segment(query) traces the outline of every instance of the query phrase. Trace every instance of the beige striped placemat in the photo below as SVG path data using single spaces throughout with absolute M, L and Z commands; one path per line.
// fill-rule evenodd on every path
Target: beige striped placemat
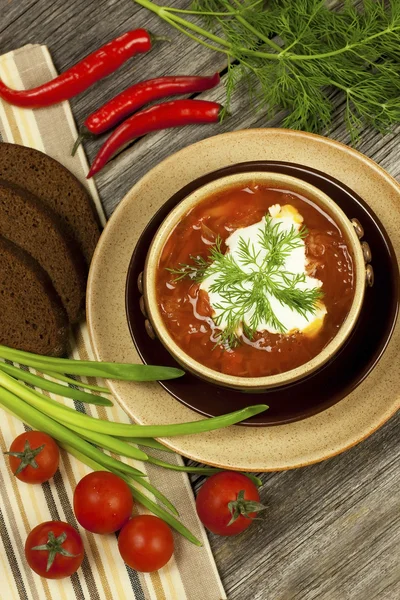
M 97 536 L 84 531 L 77 524 L 71 506 L 72 494 L 78 480 L 91 470 L 63 451 L 59 472 L 51 481 L 40 486 L 32 486 L 19 482 L 10 472 L 7 461 L 0 457 L 0 529 L 2 544 L 0 548 L 0 598 L 4 600 L 40 600 L 44 599 L 75 600 L 218 600 L 226 598 L 204 530 L 197 518 L 192 490 L 186 474 L 168 471 L 141 463 L 140 468 L 146 470 L 152 483 L 168 496 L 178 509 L 183 522 L 204 543 L 202 548 L 195 547 L 180 535 L 175 534 L 176 549 L 173 557 L 166 567 L 152 574 L 140 574 L 125 565 L 119 555 L 115 536 Z M 90 190 L 102 220 L 105 221 L 100 201 L 93 182 L 87 183 L 85 177 L 88 168 L 83 148 L 72 159 L 70 152 L 77 133 L 71 109 L 67 102 L 53 107 L 34 111 L 16 108 L 0 101 L 0 133 L 3 141 L 18 143 L 43 151 L 58 160 L 74 173 Z M 42 579 L 30 570 L 24 559 L 24 542 L 30 530 L 45 520 L 65 520 L 79 529 L 84 541 L 86 556 L 81 569 L 69 579 L 54 581 Z M 38 45 L 29 45 L 0 57 L 0 79 L 15 89 L 30 88 L 50 80 L 56 73 L 47 47 Z M 5 451 L 17 435 L 24 431 L 23 424 L 0 409 L 0 448 Z M 94 359 L 85 325 L 75 332 L 73 357 Z M 129 423 L 128 417 L 118 406 L 108 409 L 76 405 L 77 409 L 99 417 Z M 160 452 L 164 459 L 182 464 L 181 457 Z M 135 509 L 138 513 L 146 512 L 138 505 Z

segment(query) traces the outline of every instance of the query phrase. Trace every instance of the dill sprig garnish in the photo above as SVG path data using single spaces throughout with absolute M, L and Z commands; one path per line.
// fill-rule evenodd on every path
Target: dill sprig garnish
M 314 132 L 330 129 L 334 108 L 331 90 L 339 90 L 344 96 L 344 120 L 354 142 L 364 125 L 371 125 L 384 134 L 400 121 L 400 0 L 347 0 L 343 4 L 322 0 L 195 0 L 190 10 L 157 5 L 149 0 L 134 0 L 139 4 L 153 11 L 172 26 L 208 48 L 226 54 L 228 61 L 226 110 L 239 83 L 244 81 L 255 107 L 266 109 L 270 118 L 283 108 L 289 112 L 283 121 L 283 127 Z
M 193 264 L 180 263 L 176 269 L 168 268 L 165 269 L 175 275 L 174 281 L 177 282 L 187 277 L 196 282 L 200 282 L 205 278 L 205 274 L 210 265 L 218 256 L 223 255 L 221 248 L 222 246 L 222 240 L 220 236 L 217 236 L 214 244 L 211 248 L 207 259 L 199 255 L 198 256 L 190 255 L 189 257 Z
M 190 256 L 191 264 L 180 263 L 176 269 L 166 269 L 176 276 L 173 281 L 178 281 L 188 277 L 199 283 L 211 277 L 208 292 L 218 293 L 221 298 L 220 302 L 214 305 L 215 314 L 213 319 L 217 328 L 222 327 L 218 341 L 231 347 L 236 346 L 242 333 L 251 341 L 261 323 L 269 325 L 278 332 L 285 333 L 286 329 L 277 317 L 271 305 L 270 298 L 274 298 L 306 318 L 316 312 L 316 307 L 323 294 L 319 288 L 304 288 L 307 276 L 303 273 L 290 273 L 285 267 L 285 261 L 293 250 L 302 246 L 304 238 L 309 234 L 304 226 L 298 230 L 294 225 L 288 230 L 282 228 L 279 222 L 266 215 L 258 233 L 259 250 L 249 241 L 239 236 L 237 256 L 229 252 L 222 253 L 222 239 L 218 237 L 207 258 L 200 256 Z

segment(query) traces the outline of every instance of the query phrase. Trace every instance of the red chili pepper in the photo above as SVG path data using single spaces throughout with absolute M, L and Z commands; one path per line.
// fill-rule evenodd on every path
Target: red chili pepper
M 51 81 L 35 88 L 28 90 L 13 90 L 0 81 L 0 98 L 14 105 L 29 108 L 38 108 L 52 105 L 74 97 L 82 92 L 99 80 L 107 76 L 116 70 L 126 61 L 138 53 L 143 53 L 150 50 L 154 39 L 149 32 L 143 29 L 138 29 L 129 31 L 109 42 Z
M 82 140 L 93 135 L 98 135 L 110 129 L 143 106 L 153 101 L 169 96 L 190 93 L 198 93 L 215 87 L 221 80 L 218 72 L 210 77 L 180 76 L 162 77 L 136 83 L 112 99 L 90 115 L 86 120 L 75 143 L 72 153 L 73 156 Z
M 213 123 L 218 121 L 222 108 L 220 104 L 208 101 L 187 99 L 167 102 L 156 105 L 136 113 L 120 125 L 105 142 L 97 154 L 88 174 L 88 179 L 100 171 L 113 155 L 134 139 L 152 131 L 200 123 Z

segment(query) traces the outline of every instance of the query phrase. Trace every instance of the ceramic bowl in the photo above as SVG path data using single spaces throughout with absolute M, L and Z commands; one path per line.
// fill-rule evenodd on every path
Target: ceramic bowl
M 335 356 L 353 331 L 362 307 L 367 282 L 372 283 L 372 273 L 370 265 L 365 266 L 368 259 L 368 251 L 361 246 L 362 228 L 356 220 L 350 220 L 336 203 L 327 195 L 319 189 L 304 181 L 281 173 L 265 172 L 238 173 L 217 179 L 195 190 L 180 202 L 165 218 L 153 239 L 147 255 L 143 277 L 143 283 L 145 310 L 154 333 L 169 352 L 182 367 L 197 376 L 211 383 L 230 388 L 248 392 L 263 391 L 276 387 L 290 384 L 310 375 Z M 329 214 L 339 226 L 349 245 L 353 256 L 355 273 L 355 293 L 349 312 L 336 335 L 317 356 L 299 367 L 276 375 L 253 378 L 239 377 L 219 372 L 204 366 L 184 352 L 171 337 L 160 312 L 156 291 L 156 275 L 160 257 L 166 242 L 177 225 L 186 214 L 205 199 L 216 192 L 250 182 L 258 182 L 275 188 L 289 190 L 300 194 L 311 200 Z
M 239 410 L 261 401 L 270 406 L 268 410 L 245 421 L 243 425 L 254 428 L 276 426 L 306 419 L 333 406 L 350 394 L 369 376 L 379 362 L 389 343 L 395 327 L 399 298 L 399 277 L 395 251 L 383 225 L 369 205 L 350 188 L 326 173 L 301 164 L 282 161 L 259 160 L 233 164 L 205 174 L 183 186 L 169 197 L 159 198 L 158 209 L 154 214 L 151 209 L 146 213 L 149 221 L 140 228 L 133 253 L 129 246 L 129 264 L 126 275 L 125 302 L 126 318 L 131 338 L 140 360 L 149 365 L 161 364 L 175 367 L 180 366 L 158 339 L 150 339 L 151 327 L 148 320 L 141 313 L 144 305 L 142 281 L 144 266 L 148 250 L 157 230 L 171 210 L 192 192 L 209 182 L 238 172 L 278 172 L 299 178 L 321 189 L 339 205 L 346 214 L 359 220 L 364 230 L 364 238 L 371 245 L 376 283 L 365 292 L 363 306 L 352 334 L 339 352 L 320 369 L 290 385 L 271 388 L 261 393 L 257 390 L 247 393 L 212 384 L 186 371 L 185 377 L 160 382 L 161 387 L 180 403 L 204 416 L 221 416 L 228 410 Z M 137 203 L 146 201 L 140 196 L 131 202 Z M 165 395 L 161 392 L 162 404 L 166 402 Z

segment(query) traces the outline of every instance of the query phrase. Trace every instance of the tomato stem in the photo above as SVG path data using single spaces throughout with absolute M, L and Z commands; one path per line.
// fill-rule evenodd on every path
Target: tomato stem
M 245 500 L 244 496 L 246 491 L 240 490 L 237 496 L 237 499 L 228 503 L 228 507 L 232 517 L 228 524 L 228 526 L 232 524 L 241 516 L 252 520 L 255 518 L 250 516 L 252 513 L 256 513 L 265 510 L 267 507 L 260 503 L 256 501 L 250 500 Z
M 45 444 L 42 445 L 34 449 L 32 449 L 28 440 L 25 441 L 24 450 L 21 452 L 4 452 L 4 454 L 18 458 L 21 461 L 17 469 L 14 473 L 14 475 L 17 475 L 23 471 L 27 466 L 31 466 L 32 468 L 37 469 L 38 465 L 35 459 L 36 456 L 45 448 Z
M 48 539 L 47 544 L 36 546 L 31 548 L 31 550 L 40 551 L 47 551 L 49 552 L 46 570 L 47 573 L 54 562 L 55 558 L 57 554 L 61 554 L 63 556 L 71 558 L 75 558 L 79 555 L 72 554 L 63 548 L 62 545 L 67 538 L 67 534 L 64 532 L 56 538 L 51 530 L 48 534 Z

